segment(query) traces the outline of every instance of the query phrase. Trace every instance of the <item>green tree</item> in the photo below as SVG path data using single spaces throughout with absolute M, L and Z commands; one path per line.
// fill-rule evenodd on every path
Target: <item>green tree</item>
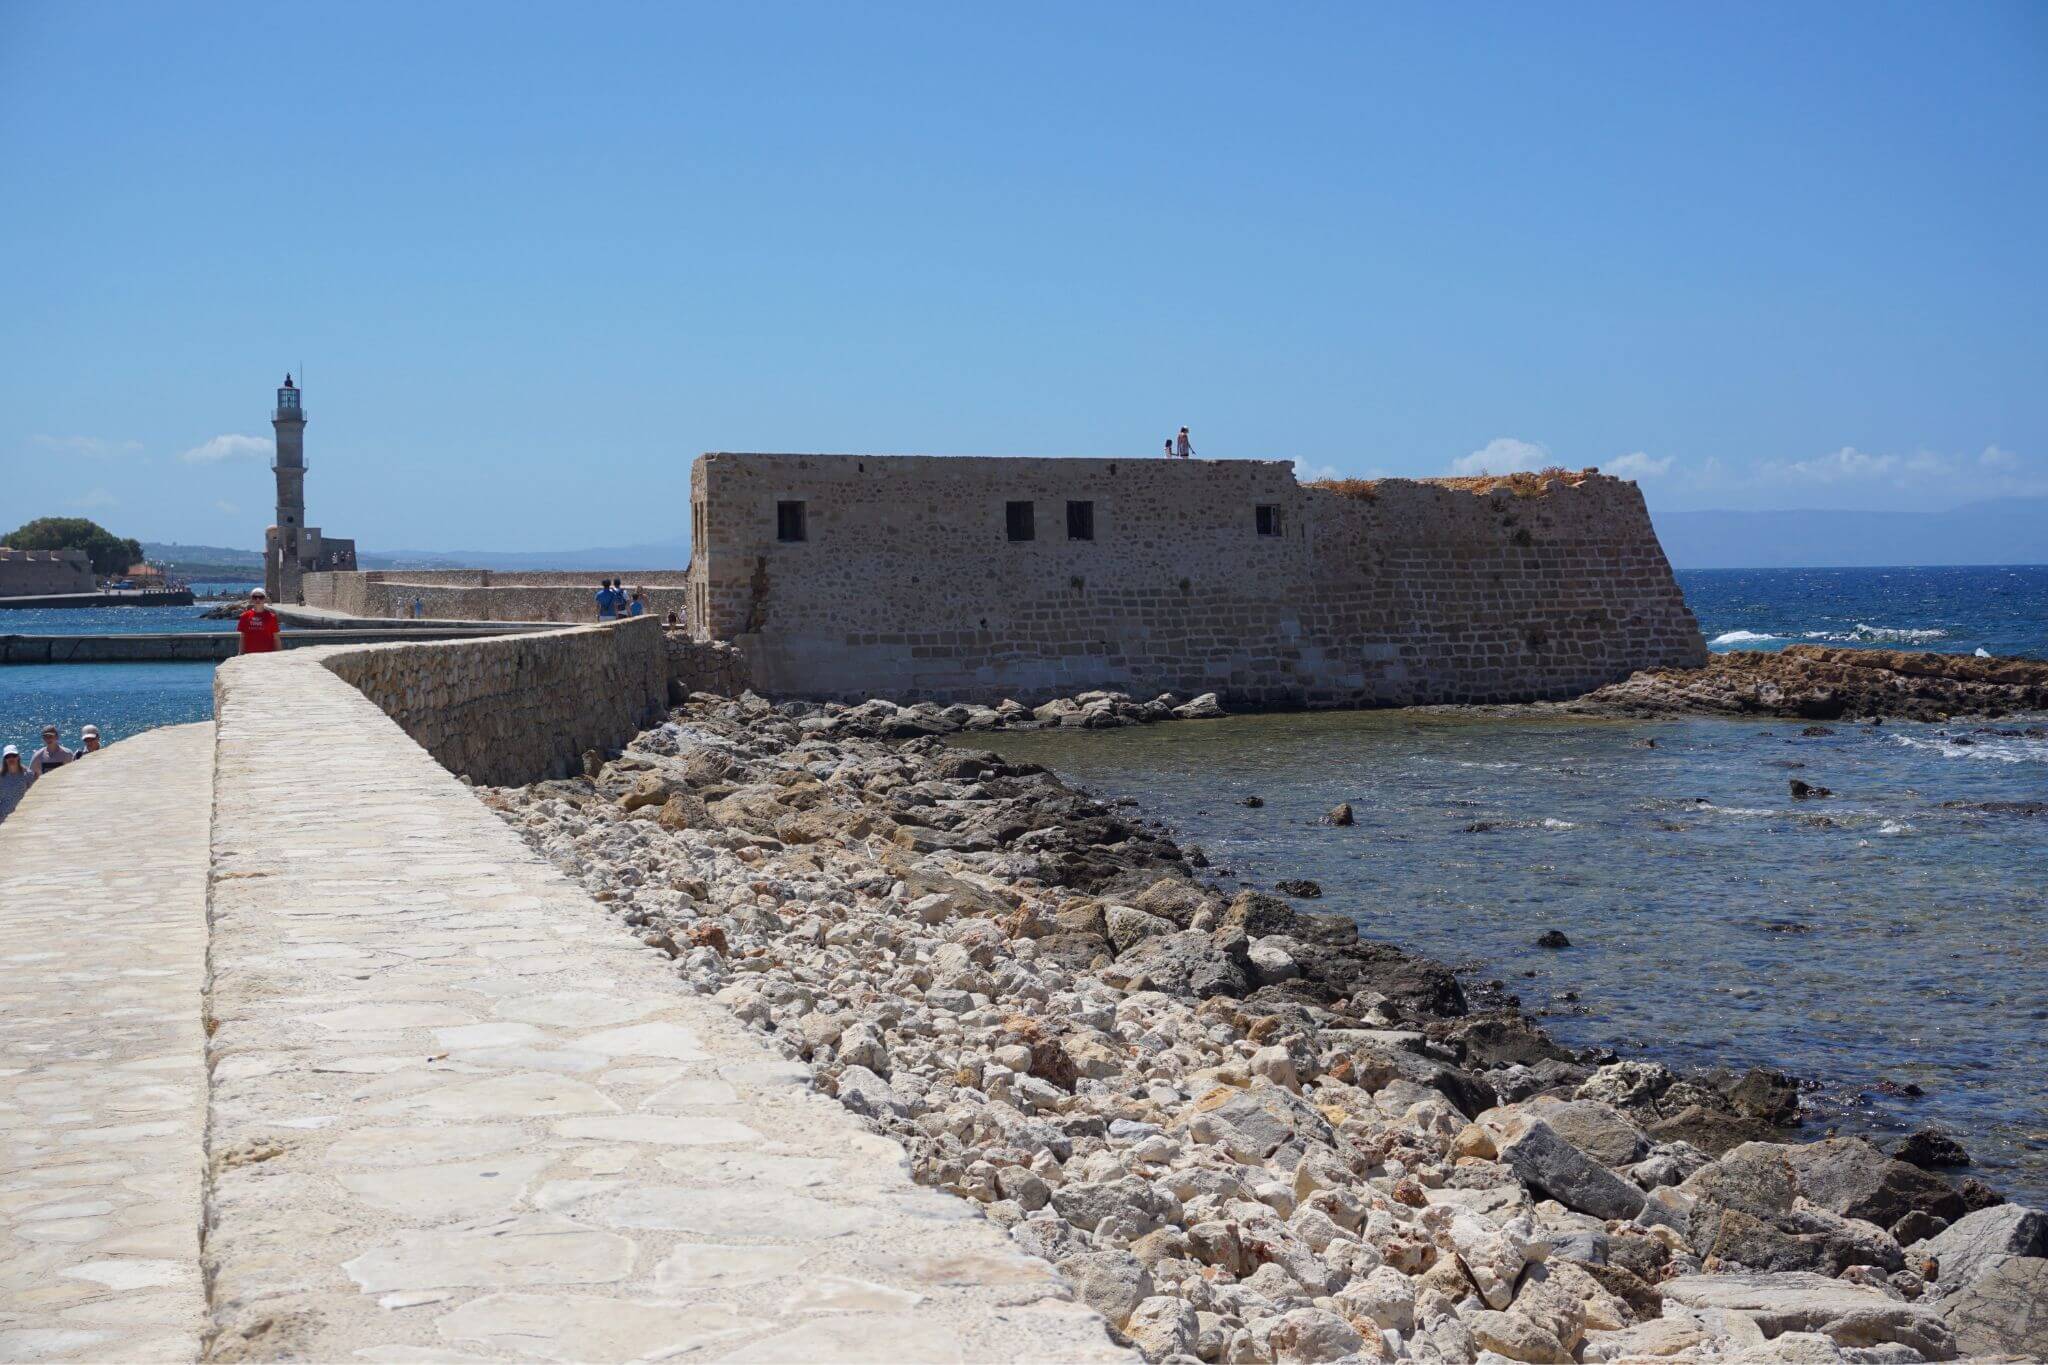
M 31 550 L 79 549 L 88 552 L 95 573 L 103 576 L 120 574 L 144 559 L 139 540 L 118 537 L 87 518 L 45 517 L 32 520 L 0 540 L 0 544 L 16 549 Z

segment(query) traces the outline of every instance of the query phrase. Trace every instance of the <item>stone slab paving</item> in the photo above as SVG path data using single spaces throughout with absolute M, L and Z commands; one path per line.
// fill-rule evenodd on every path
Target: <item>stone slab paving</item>
M 197 1353 L 204 1312 L 198 1245 L 205 1099 L 201 1003 L 206 935 L 204 902 L 214 727 L 198 724 L 157 730 L 110 745 L 98 754 L 45 776 L 0 828 L 0 1360 L 190 1361 Z
M 545 862 L 374 706 L 303 652 L 229 662 L 217 676 L 219 739 L 212 872 L 210 1179 L 205 1242 L 216 1359 L 505 1360 L 959 1361 L 1128 1359 L 1043 1262 L 1027 1257 L 965 1203 L 912 1184 L 900 1145 L 868 1130 L 712 1001 L 685 995 L 664 955 L 642 946 Z

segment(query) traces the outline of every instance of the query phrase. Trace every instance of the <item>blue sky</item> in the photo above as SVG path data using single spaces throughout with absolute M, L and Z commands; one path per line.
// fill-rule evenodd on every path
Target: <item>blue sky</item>
M 2037 4 L 1609 6 L 877 5 L 117 5 L 0 0 L 0 521 L 79 511 L 140 537 L 257 546 L 269 518 L 268 405 L 282 371 L 308 366 L 309 518 L 370 548 L 562 548 L 682 537 L 689 461 L 703 449 L 1146 455 L 1184 421 L 1203 455 L 1294 458 L 1314 473 L 1423 475 L 1554 462 L 1641 475 L 1654 507 L 1932 507 L 2048 489 L 2048 8 Z

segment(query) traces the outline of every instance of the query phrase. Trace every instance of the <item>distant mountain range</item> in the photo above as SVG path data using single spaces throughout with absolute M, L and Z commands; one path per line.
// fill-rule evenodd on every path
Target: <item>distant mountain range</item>
M 1942 512 L 1782 511 L 1707 510 L 1653 512 L 1653 522 L 1674 568 L 1857 567 L 1923 565 L 2048 564 L 2048 496 L 1977 502 Z
M 2048 497 L 1977 502 L 1943 512 L 1771 511 L 1703 510 L 1653 513 L 1653 520 L 1668 557 L 1678 569 L 2048 563 Z M 686 535 L 656 543 L 555 551 L 396 550 L 360 552 L 362 569 L 489 568 L 503 570 L 588 570 L 596 574 L 686 567 L 690 544 Z M 188 579 L 235 578 L 261 569 L 259 551 L 143 541 L 145 557 Z

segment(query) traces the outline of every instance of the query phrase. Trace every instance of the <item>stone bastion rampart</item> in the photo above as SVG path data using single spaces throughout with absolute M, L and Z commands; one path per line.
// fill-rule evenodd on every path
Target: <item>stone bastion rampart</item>
M 1517 701 L 1571 696 L 1651 667 L 1702 665 L 1706 651 L 1634 483 L 1591 472 L 1484 482 L 1387 480 L 1327 487 L 1297 483 L 1290 462 L 711 454 L 693 465 L 692 633 L 742 649 L 763 692 L 834 699 L 1027 700 L 1104 687 L 1141 694 L 1217 692 L 1234 704 L 1328 706 Z
M 94 592 L 96 581 L 87 552 L 75 549 L 47 550 L 24 550 L 0 546 L 0 597 L 74 594 Z
M 410 618 L 417 597 L 427 619 L 583 623 L 596 619 L 594 597 L 601 579 L 619 577 L 628 589 L 646 588 L 650 613 L 658 618 L 686 608 L 686 570 L 613 570 L 581 572 L 465 570 L 401 570 L 307 573 L 302 580 L 303 604 L 367 618 Z

